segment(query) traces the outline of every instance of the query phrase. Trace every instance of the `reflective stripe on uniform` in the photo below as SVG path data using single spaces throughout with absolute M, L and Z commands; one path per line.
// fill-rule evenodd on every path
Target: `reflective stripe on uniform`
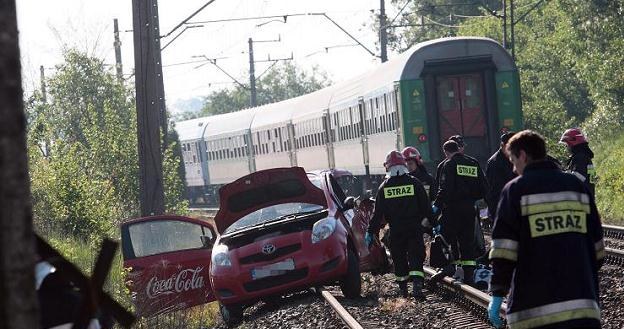
M 476 266 L 476 264 L 477 264 L 475 260 L 462 260 L 458 263 L 460 263 L 460 265 L 465 266 Z
M 508 239 L 492 239 L 491 244 L 491 248 L 493 249 L 498 248 L 512 250 L 517 250 L 518 248 L 518 242 L 514 240 Z
M 578 172 L 574 171 L 570 171 L 571 175 L 572 174 L 576 177 L 582 182 L 585 182 L 586 178 L 585 176 Z
M 602 238 L 601 240 L 595 243 L 596 258 L 599 260 L 603 259 L 605 256 L 605 248 L 604 241 Z
M 553 212 L 564 210 L 568 210 L 581 211 L 586 213 L 590 213 L 590 205 L 583 203 L 579 201 L 559 201 L 557 202 L 543 203 L 528 205 L 523 205 L 521 210 L 523 216 L 542 213 Z
M 396 281 L 400 282 L 409 280 L 409 275 L 405 276 L 401 276 L 395 275 L 395 281 Z
M 549 304 L 507 314 L 507 321 L 510 328 L 514 329 L 531 328 L 539 326 L 543 326 L 565 321 L 584 318 L 592 318 L 600 320 L 600 310 L 598 305 L 594 299 L 577 299 L 562 302 Z
M 417 276 L 425 278 L 424 277 L 424 272 L 420 271 L 410 271 L 409 274 L 409 276 Z
M 489 254 L 489 259 L 500 258 L 515 261 L 517 260 L 517 256 L 518 242 L 514 240 L 508 239 L 493 239 L 491 242 L 491 248 Z
M 542 203 L 547 203 L 563 201 L 579 201 L 584 204 L 589 204 L 589 197 L 587 194 L 573 191 L 564 191 L 560 192 L 546 193 L 537 194 L 523 195 L 520 200 L 521 206 L 537 204 Z

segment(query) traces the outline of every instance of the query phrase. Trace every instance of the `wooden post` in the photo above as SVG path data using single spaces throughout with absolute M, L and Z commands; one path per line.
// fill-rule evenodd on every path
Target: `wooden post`
M 140 200 L 142 216 L 164 214 L 164 196 L 162 163 L 161 134 L 165 135 L 167 131 L 161 131 L 163 120 L 164 107 L 163 82 L 160 51 L 160 37 L 158 25 L 158 9 L 156 0 L 133 0 L 133 20 L 136 96 L 138 135 L 138 142 L 140 177 Z
M 38 328 L 37 301 L 35 292 L 34 269 L 35 257 L 34 238 L 32 228 L 32 213 L 26 145 L 26 122 L 22 100 L 23 96 L 15 0 L 0 0 L 0 328 L 13 328 L 17 329 Z

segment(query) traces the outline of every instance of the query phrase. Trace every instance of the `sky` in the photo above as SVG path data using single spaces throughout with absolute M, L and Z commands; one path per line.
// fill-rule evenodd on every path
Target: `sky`
M 315 66 L 326 72 L 333 82 L 343 81 L 373 68 L 381 62 L 361 47 L 323 16 L 297 16 L 288 18 L 285 24 L 282 19 L 264 19 L 232 22 L 202 23 L 203 27 L 188 29 L 162 52 L 165 92 L 169 106 L 181 100 L 205 96 L 212 91 L 233 86 L 233 80 L 209 63 L 180 64 L 201 59 L 193 56 L 205 56 L 217 59 L 217 64 L 240 82 L 249 83 L 248 38 L 258 41 L 281 40 L 277 42 L 254 42 L 254 58 L 258 60 L 293 57 L 298 66 L 308 70 Z M 30 0 L 17 0 L 18 22 L 23 71 L 24 88 L 27 95 L 39 86 L 39 67 L 43 65 L 48 76 L 54 73 L 54 66 L 62 62 L 63 48 L 76 48 L 104 60 L 106 64 L 115 65 L 113 41 L 113 19 L 118 18 L 119 24 L 124 75 L 130 76 L 134 68 L 131 0 L 56 0 L 52 1 Z M 371 27 L 374 22 L 372 9 L 378 14 L 380 0 L 216 0 L 189 22 L 197 22 L 235 18 L 307 13 L 325 13 L 368 48 L 379 54 L 377 43 L 378 37 Z M 158 0 L 161 35 L 165 34 L 209 0 Z M 256 63 L 256 78 L 269 68 L 270 62 Z M 396 11 L 386 0 L 387 16 L 393 18 Z M 168 37 L 161 40 L 163 47 L 172 37 Z M 333 47 L 326 51 L 324 47 Z

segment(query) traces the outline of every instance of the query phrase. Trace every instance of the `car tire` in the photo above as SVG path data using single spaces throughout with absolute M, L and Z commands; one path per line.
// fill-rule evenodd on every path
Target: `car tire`
M 350 248 L 347 253 L 347 258 L 348 268 L 347 273 L 340 281 L 340 287 L 342 292 L 345 297 L 351 299 L 360 297 L 361 291 L 361 277 L 359 267 L 359 261 L 357 257 L 353 251 Z
M 228 327 L 232 327 L 238 324 L 242 321 L 243 313 L 243 308 L 240 306 L 235 304 L 231 305 L 225 305 L 219 302 L 219 310 L 222 318 L 224 322 Z

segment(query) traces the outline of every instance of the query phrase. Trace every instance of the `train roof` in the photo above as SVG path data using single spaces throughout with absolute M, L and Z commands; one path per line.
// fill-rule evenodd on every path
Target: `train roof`
M 394 83 L 402 80 L 421 79 L 426 65 L 438 63 L 451 62 L 456 59 L 475 58 L 489 58 L 498 71 L 511 71 L 516 70 L 515 64 L 508 52 L 497 42 L 489 38 L 473 37 L 450 37 L 432 40 L 417 44 L 401 54 L 364 74 L 305 95 L 283 101 L 265 105 L 251 109 L 220 115 L 206 132 L 207 136 L 217 135 L 247 129 L 273 125 L 274 123 L 291 121 L 298 122 L 314 116 L 321 116 L 324 110 L 336 108 L 352 102 L 361 96 L 365 96 L 379 92 L 392 90 Z
M 175 124 L 175 129 L 181 142 L 182 141 L 198 140 L 202 138 L 205 130 L 209 124 L 210 120 L 214 117 L 203 117 L 194 119 L 177 122 Z

